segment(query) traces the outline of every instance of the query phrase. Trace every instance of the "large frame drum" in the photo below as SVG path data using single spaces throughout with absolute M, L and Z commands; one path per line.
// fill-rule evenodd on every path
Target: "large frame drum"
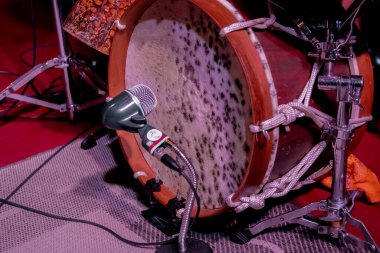
M 201 198 L 201 217 L 207 217 L 226 212 L 225 198 L 232 193 L 237 197 L 258 192 L 266 181 L 280 177 L 295 165 L 312 147 L 320 138 L 319 130 L 306 120 L 301 121 L 291 126 L 291 132 L 285 135 L 277 129 L 270 132 L 270 139 L 266 140 L 262 134 L 253 134 L 249 132 L 249 125 L 258 123 L 274 116 L 277 112 L 278 104 L 286 103 L 298 97 L 310 75 L 311 64 L 305 55 L 308 45 L 286 35 L 266 31 L 254 33 L 251 29 L 229 33 L 225 40 L 217 36 L 221 28 L 244 19 L 242 15 L 230 2 L 223 0 L 163 0 L 159 1 L 147 0 L 139 0 L 130 6 L 121 20 L 122 24 L 127 24 L 126 29 L 116 33 L 112 44 L 109 67 L 109 88 L 111 96 L 115 96 L 122 91 L 139 83 L 147 85 L 154 91 L 158 99 L 158 106 L 147 119 L 149 123 L 169 135 L 174 142 L 190 157 L 199 177 L 198 191 Z M 160 192 L 153 193 L 155 198 L 164 205 L 177 196 L 185 197 L 188 186 L 176 173 L 169 170 L 148 154 L 140 145 L 140 140 L 134 134 L 118 131 L 127 160 L 134 172 L 142 172 L 146 175 L 138 178 L 142 184 L 153 178 L 160 178 L 163 182 Z M 370 60 L 367 54 L 361 54 L 349 64 L 338 67 L 340 73 L 363 74 L 365 85 L 361 102 L 365 108 L 360 115 L 368 115 L 371 111 L 373 83 Z M 314 101 L 313 106 L 320 108 L 335 102 L 334 98 L 328 101 Z M 320 165 L 327 163 L 329 159 L 319 160 Z

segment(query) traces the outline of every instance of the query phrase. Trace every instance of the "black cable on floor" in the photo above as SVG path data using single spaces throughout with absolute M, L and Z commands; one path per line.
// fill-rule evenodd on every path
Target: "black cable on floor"
M 0 208 L 5 204 L 28 211 L 37 214 L 50 218 L 66 221 L 80 223 L 89 225 L 97 227 L 109 233 L 121 241 L 127 244 L 138 247 L 151 246 L 155 246 L 167 244 L 171 243 L 177 239 L 177 237 L 164 241 L 157 242 L 153 242 L 145 243 L 132 241 L 124 238 L 118 234 L 114 231 L 107 227 L 97 223 L 85 220 L 61 216 L 53 214 L 22 205 L 9 201 L 10 198 L 16 193 L 37 173 L 51 160 L 65 148 L 94 126 L 94 124 L 89 127 L 85 129 L 64 145 L 57 150 L 36 169 L 25 179 L 4 199 L 0 197 Z M 181 174 L 185 179 L 194 193 L 197 204 L 197 209 L 195 217 L 191 222 L 190 227 L 194 224 L 195 220 L 198 218 L 200 211 L 200 199 L 195 187 L 193 185 L 190 178 L 185 174 Z
M 24 186 L 33 176 L 37 173 L 51 160 L 65 148 L 76 140 L 82 135 L 91 129 L 95 126 L 95 124 L 91 124 L 91 126 L 86 128 L 68 142 L 55 151 L 52 155 L 48 158 L 37 168 L 30 174 L 4 199 L 7 200 L 8 200 Z M 0 208 L 5 204 L 1 202 L 0 207 Z
M 85 224 L 100 228 L 101 229 L 109 233 L 115 237 L 116 238 L 125 243 L 130 245 L 139 247 L 150 246 L 154 246 L 168 244 L 178 239 L 177 238 L 177 237 L 164 241 L 160 242 L 151 242 L 145 243 L 141 242 L 137 242 L 126 239 L 114 231 L 107 227 L 97 223 L 91 221 L 61 216 L 49 213 L 39 210 L 26 206 L 15 203 L 5 199 L 0 198 L 0 201 L 2 205 L 6 204 L 21 209 L 37 214 L 50 218 L 66 221 Z

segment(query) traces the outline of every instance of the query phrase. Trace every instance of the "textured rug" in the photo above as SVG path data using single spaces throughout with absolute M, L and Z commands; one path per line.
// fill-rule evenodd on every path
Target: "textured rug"
M 138 200 L 138 195 L 132 186 L 137 184 L 128 172 L 127 165 L 116 142 L 111 143 L 109 137 L 103 137 L 95 148 L 88 150 L 80 150 L 80 141 L 73 142 L 48 163 L 25 184 L 10 200 L 14 202 L 47 212 L 68 217 L 83 219 L 99 223 L 113 230 L 129 240 L 144 242 L 152 242 L 169 238 L 154 227 L 141 216 L 141 211 L 148 208 Z M 49 218 L 7 205 L 2 205 L 0 209 L 0 252 L 42 252 L 154 252 L 156 248 L 138 248 L 125 244 L 101 229 L 88 225 L 57 220 Z M 251 252 L 358 252 L 358 249 L 340 247 L 337 242 L 324 238 L 301 226 L 290 226 L 280 228 L 261 234 L 245 245 L 238 245 L 229 241 L 227 236 L 222 231 L 210 233 L 191 232 L 189 236 L 205 241 L 211 246 L 215 253 L 234 252 L 240 253 Z M 55 149 L 37 155 L 6 167 L 0 170 L 0 197 L 5 198 L 34 170 L 56 151 Z M 282 204 L 273 207 L 265 212 L 262 218 L 276 215 L 291 210 L 291 204 Z

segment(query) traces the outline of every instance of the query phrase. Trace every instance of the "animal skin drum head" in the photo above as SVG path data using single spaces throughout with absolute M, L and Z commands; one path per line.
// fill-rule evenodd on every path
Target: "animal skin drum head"
M 148 117 L 148 123 L 167 134 L 184 152 L 190 159 L 199 177 L 198 192 L 201 198 L 203 208 L 218 208 L 223 206 L 226 197 L 237 190 L 247 168 L 251 151 L 253 147 L 253 139 L 248 127 L 252 122 L 252 108 L 250 95 L 241 66 L 231 46 L 218 35 L 219 29 L 213 21 L 198 8 L 185 1 L 174 1 L 167 0 L 156 2 L 147 9 L 136 25 L 132 34 L 127 52 L 126 69 L 126 88 L 141 83 L 151 87 L 158 100 L 158 105 Z M 153 171 L 174 194 L 185 197 L 188 187 L 185 181 L 179 177 L 178 173 L 171 171 L 141 148 L 145 158 Z

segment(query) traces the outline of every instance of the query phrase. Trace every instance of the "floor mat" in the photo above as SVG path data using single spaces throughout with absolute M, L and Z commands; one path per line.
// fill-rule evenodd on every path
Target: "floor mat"
M 136 183 L 127 173 L 128 169 L 116 142 L 112 142 L 107 136 L 98 141 L 99 145 L 89 150 L 81 150 L 79 141 L 72 143 L 56 156 L 37 173 L 16 193 L 11 197 L 10 201 L 62 216 L 89 220 L 106 226 L 128 239 L 141 242 L 164 240 L 168 238 L 143 218 L 140 213 L 148 208 L 138 200 L 138 194 L 132 189 L 131 185 Z M 125 244 L 106 232 L 88 225 L 56 220 L 9 206 L 3 204 L 0 208 L 0 252 L 145 252 L 154 252 L 156 248 L 136 248 Z M 340 247 L 338 242 L 317 235 L 306 228 L 299 226 L 289 226 L 267 232 L 258 236 L 245 245 L 238 245 L 230 242 L 223 232 L 205 233 L 191 232 L 189 236 L 205 241 L 211 246 L 215 253 L 230 252 L 244 253 L 251 252 L 358 252 L 358 249 Z M 57 149 L 53 149 L 0 169 L 0 197 L 4 198 L 34 170 L 48 158 Z M 282 204 L 271 208 L 265 212 L 265 216 L 270 217 L 291 210 L 291 204 Z

